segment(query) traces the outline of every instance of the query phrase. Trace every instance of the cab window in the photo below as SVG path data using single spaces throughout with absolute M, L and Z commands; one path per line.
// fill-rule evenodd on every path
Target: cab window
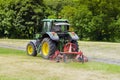
M 44 22 L 43 28 L 43 32 L 49 32 L 51 29 L 51 23 L 49 22 Z

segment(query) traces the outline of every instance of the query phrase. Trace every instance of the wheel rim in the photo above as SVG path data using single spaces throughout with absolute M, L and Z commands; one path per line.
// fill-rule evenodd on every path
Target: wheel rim
M 49 44 L 46 42 L 44 42 L 42 46 L 42 49 L 43 55 L 47 56 L 49 53 Z
M 28 53 L 30 56 L 33 52 L 33 48 L 32 45 L 28 45 L 27 51 L 28 49 Z

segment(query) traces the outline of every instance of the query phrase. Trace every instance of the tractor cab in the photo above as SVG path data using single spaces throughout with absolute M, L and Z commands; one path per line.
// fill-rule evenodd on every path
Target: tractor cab
M 43 25 L 42 32 L 65 32 L 66 30 L 66 33 L 69 29 L 69 25 L 70 25 L 66 19 L 43 19 L 45 20 L 41 20 L 43 21 Z

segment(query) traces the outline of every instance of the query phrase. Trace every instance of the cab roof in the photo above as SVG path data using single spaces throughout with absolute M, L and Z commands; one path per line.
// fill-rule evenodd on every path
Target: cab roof
M 69 26 L 71 24 L 65 23 L 55 23 L 55 25 L 68 25 Z
M 68 20 L 66 19 L 44 19 L 41 21 L 46 22 L 53 22 L 51 21 L 58 22 L 68 22 Z

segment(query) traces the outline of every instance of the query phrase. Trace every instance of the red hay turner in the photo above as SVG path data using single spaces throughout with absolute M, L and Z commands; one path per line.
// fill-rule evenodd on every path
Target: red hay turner
M 73 43 L 69 42 L 68 43 L 64 45 L 64 50 L 63 51 L 65 52 L 59 52 L 61 51 L 57 50 L 55 52 L 51 57 L 50 55 L 50 60 L 56 60 L 56 62 L 60 62 L 60 60 L 65 61 L 63 62 L 67 62 L 68 58 L 69 60 L 70 58 L 67 57 L 72 56 L 71 59 L 74 59 L 75 61 L 84 63 L 85 62 L 89 61 L 88 60 L 86 56 L 84 56 L 82 51 L 76 52 L 76 50 L 77 46 Z

